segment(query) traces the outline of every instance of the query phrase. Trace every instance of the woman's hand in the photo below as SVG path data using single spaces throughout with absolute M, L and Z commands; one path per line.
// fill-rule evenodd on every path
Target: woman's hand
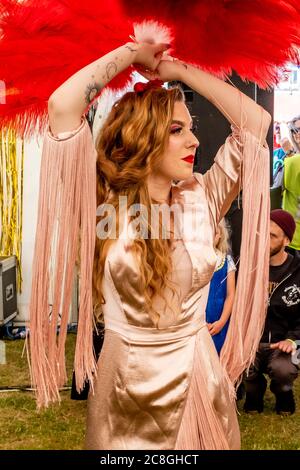
M 81 69 L 64 82 L 59 88 L 54 91 L 49 99 L 48 103 L 50 127 L 54 135 L 59 133 L 73 130 L 79 127 L 82 117 L 86 110 L 93 100 L 108 83 L 117 75 L 133 64 L 138 63 L 143 69 L 152 71 L 157 68 L 164 52 L 171 47 L 167 44 L 152 44 L 146 43 L 128 42 Z
M 162 55 L 161 59 L 158 64 L 155 70 L 147 70 L 147 68 L 141 67 L 136 67 L 137 71 L 147 79 L 150 80 L 158 79 L 164 82 L 171 81 L 181 81 L 183 73 L 187 69 L 187 65 L 183 62 L 170 56 L 166 55 Z
M 224 324 L 219 320 L 216 321 L 212 323 L 207 323 L 207 326 L 210 334 L 213 336 L 217 334 L 221 331 L 224 326 Z
M 170 48 L 170 44 L 159 43 L 161 44 L 137 43 L 129 43 L 125 46 L 130 50 L 135 51 L 134 64 L 138 71 L 139 69 L 143 70 L 147 73 L 151 73 L 157 69 L 162 58 L 164 52 Z

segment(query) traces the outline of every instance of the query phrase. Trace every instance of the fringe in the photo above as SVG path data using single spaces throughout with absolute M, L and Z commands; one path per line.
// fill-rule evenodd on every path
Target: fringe
M 197 337 L 195 346 L 194 367 L 189 392 L 183 417 L 176 443 L 176 449 L 194 449 L 217 450 L 239 449 L 239 431 L 233 415 L 236 411 L 236 394 L 234 385 L 238 387 L 244 371 L 254 360 L 260 338 L 264 327 L 268 294 L 269 256 L 269 153 L 268 148 L 260 145 L 258 139 L 243 130 L 244 124 L 241 130 L 236 130 L 233 136 L 240 140 L 241 149 L 243 153 L 242 164 L 243 208 L 243 223 L 240 268 L 236 293 L 230 324 L 225 342 L 221 352 L 220 393 L 228 398 L 228 413 L 227 430 L 223 428 L 221 420 L 203 373 L 207 365 L 203 363 L 203 345 Z M 213 373 L 218 373 L 217 369 L 213 368 Z
M 193 449 L 204 450 L 229 450 L 230 448 L 228 437 L 222 425 L 219 406 L 211 397 L 212 389 L 218 382 L 220 385 L 220 393 L 227 393 L 228 383 L 224 382 L 222 369 L 218 370 L 214 367 L 212 374 L 216 374 L 212 384 L 207 383 L 203 371 L 207 368 L 207 364 L 203 359 L 203 342 L 197 337 L 195 342 L 194 363 L 191 381 L 184 413 L 176 443 L 175 450 L 189 450 Z M 231 423 L 227 423 L 229 428 Z M 205 354 L 209 354 L 208 350 Z
M 78 390 L 82 389 L 86 379 L 92 382 L 96 367 L 92 345 L 92 321 L 93 317 L 92 296 L 92 271 L 95 241 L 96 187 L 96 155 L 88 125 L 85 120 L 81 127 L 72 138 L 59 141 L 47 134 L 44 142 L 40 180 L 40 189 L 35 250 L 32 279 L 32 287 L 30 305 L 30 342 L 32 387 L 36 390 L 36 394 L 38 407 L 48 406 L 51 401 L 60 400 L 59 389 L 67 380 L 65 362 L 65 344 L 75 268 L 79 242 L 79 230 L 81 230 L 80 299 L 78 331 L 75 358 L 75 370 Z
M 221 363 L 226 371 L 231 382 L 237 386 L 244 371 L 248 369 L 254 360 L 264 326 L 267 308 L 269 265 L 269 215 L 270 209 L 269 186 L 269 151 L 267 146 L 263 147 L 251 134 L 242 132 L 242 138 L 250 140 L 249 144 L 244 146 L 242 178 L 243 196 L 243 221 L 240 266 L 236 292 L 230 323 L 225 342 L 221 351 Z M 231 393 L 231 397 L 233 400 L 235 394 Z

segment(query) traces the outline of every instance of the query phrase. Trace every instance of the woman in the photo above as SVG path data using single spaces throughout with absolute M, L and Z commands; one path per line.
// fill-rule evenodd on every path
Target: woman
M 218 355 L 220 353 L 226 337 L 235 294 L 235 275 L 236 267 L 230 254 L 229 239 L 229 229 L 227 228 L 225 218 L 218 225 L 214 242 L 214 245 L 217 257 L 217 261 L 214 273 L 210 283 L 208 302 L 206 308 L 206 319 L 208 328 L 214 342 Z
M 178 60 L 164 60 L 163 53 L 169 46 L 140 43 L 127 43 L 79 71 L 53 93 L 49 101 L 50 134 L 46 138 L 53 154 L 60 152 L 63 144 L 66 152 L 93 154 L 93 144 L 86 121 L 82 117 L 86 107 L 100 90 L 121 71 L 133 64 L 148 78 L 170 81 L 181 81 L 214 103 L 236 128 L 220 150 L 213 166 L 204 176 L 192 173 L 194 156 L 199 143 L 192 131 L 192 121 L 179 88 L 167 90 L 151 82 L 149 86 L 138 86 L 115 104 L 102 129 L 97 144 L 97 204 L 109 203 L 117 212 L 117 237 L 106 238 L 98 227 L 93 275 L 96 303 L 101 304 L 105 322 L 105 340 L 98 364 L 97 376 L 88 403 L 86 447 L 92 449 L 238 449 L 240 444 L 238 424 L 233 403 L 229 400 L 229 389 L 223 375 L 216 351 L 205 323 L 205 310 L 209 283 L 216 261 L 213 244 L 216 228 L 239 191 L 241 159 L 243 152 L 254 145 L 260 152 L 270 123 L 270 116 L 251 100 L 226 83 Z M 131 237 L 127 229 L 132 217 L 129 207 L 141 203 L 150 211 L 152 203 L 181 207 L 183 224 L 178 227 L 175 215 L 165 237 Z M 127 198 L 127 208 L 122 213 L 120 196 Z M 153 228 L 146 223 L 147 236 Z M 175 180 L 181 182 L 176 186 L 171 183 Z

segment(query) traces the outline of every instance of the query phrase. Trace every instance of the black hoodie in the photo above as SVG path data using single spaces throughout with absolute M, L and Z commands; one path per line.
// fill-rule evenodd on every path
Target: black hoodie
M 269 305 L 263 335 L 260 342 L 268 343 L 270 342 L 274 343 L 288 338 L 294 340 L 300 340 L 300 253 L 297 251 L 293 258 L 289 264 L 288 268 L 281 278 L 277 279 L 278 283 L 270 294 L 269 301 Z

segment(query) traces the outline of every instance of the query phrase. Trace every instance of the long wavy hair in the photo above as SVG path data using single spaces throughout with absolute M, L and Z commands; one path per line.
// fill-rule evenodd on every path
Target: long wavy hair
M 225 218 L 223 218 L 220 222 L 218 226 L 220 233 L 220 237 L 216 245 L 216 249 L 217 249 L 224 255 L 231 254 L 231 246 L 230 242 L 231 230 L 229 223 L 227 222 Z
M 151 199 L 147 186 L 147 177 L 159 168 L 161 157 L 167 147 L 175 101 L 184 102 L 184 94 L 179 87 L 168 89 L 161 88 L 149 89 L 141 93 L 128 92 L 118 101 L 114 105 L 98 136 L 96 147 L 98 156 L 97 161 L 97 206 L 107 202 L 113 206 L 118 218 L 119 210 L 119 196 L 127 196 L 127 207 L 136 204 L 143 204 L 150 215 L 151 205 L 156 202 Z M 141 283 L 149 313 L 153 321 L 157 326 L 160 314 L 152 308 L 151 301 L 154 295 L 158 295 L 164 298 L 163 291 L 167 285 L 175 293 L 172 283 L 169 279 L 172 265 L 169 239 L 147 237 L 141 237 L 132 239 L 132 251 L 135 258 L 140 267 Z M 99 305 L 105 302 L 102 291 L 102 283 L 104 272 L 105 260 L 109 249 L 114 240 L 96 237 L 96 242 L 93 272 L 93 285 L 95 310 L 99 312 Z M 119 231 L 120 223 L 117 217 L 116 226 Z M 150 235 L 151 227 L 148 223 L 147 230 Z

